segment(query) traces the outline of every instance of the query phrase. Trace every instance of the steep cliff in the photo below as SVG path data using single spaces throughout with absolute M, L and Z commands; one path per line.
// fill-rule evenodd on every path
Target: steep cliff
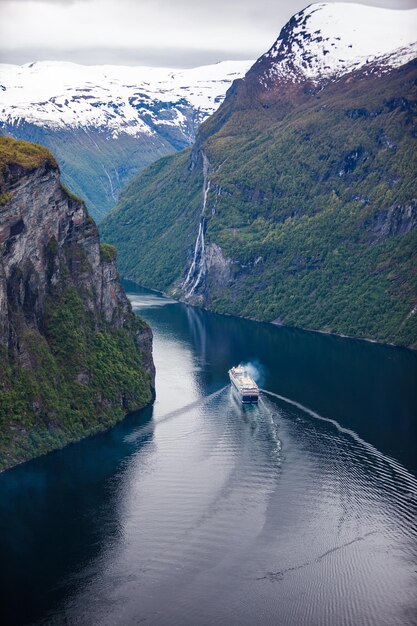
M 115 251 L 112 246 L 100 245 L 96 225 L 87 212 L 83 202 L 63 187 L 56 161 L 44 147 L 8 138 L 0 138 L 0 458 L 0 470 L 104 429 L 123 417 L 127 412 L 142 407 L 151 400 L 154 372 L 151 351 L 151 329 L 133 314 L 115 269 Z
M 271 49 L 257 61 L 242 80 L 235 81 L 218 111 L 201 125 L 193 149 L 160 160 L 137 177 L 124 191 L 119 204 L 102 225 L 103 238 L 118 246 L 121 274 L 190 302 L 223 312 L 289 325 L 412 346 L 417 345 L 417 293 L 415 273 L 417 259 L 416 158 L 417 71 L 415 33 L 417 11 L 393 11 L 345 3 L 311 5 L 290 20 Z

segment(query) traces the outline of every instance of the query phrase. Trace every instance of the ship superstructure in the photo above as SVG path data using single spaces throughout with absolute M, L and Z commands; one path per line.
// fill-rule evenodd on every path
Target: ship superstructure
M 257 385 L 245 368 L 241 366 L 232 367 L 232 368 L 228 371 L 232 386 L 238 393 L 242 403 L 257 403 L 259 396 L 259 389 Z

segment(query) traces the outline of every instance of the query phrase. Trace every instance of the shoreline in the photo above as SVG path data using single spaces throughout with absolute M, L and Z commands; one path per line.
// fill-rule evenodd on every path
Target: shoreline
M 136 285 L 141 288 L 145 289 L 169 299 L 174 300 L 178 303 L 211 313 L 219 315 L 227 316 L 258 323 L 272 325 L 278 328 L 292 329 L 298 331 L 310 333 L 318 333 L 325 336 L 357 341 L 369 343 L 385 347 L 406 350 L 415 354 L 417 351 L 417 344 L 415 347 L 392 343 L 387 343 L 373 338 L 359 337 L 333 332 L 297 326 L 291 326 L 270 321 L 261 320 L 256 318 L 247 317 L 229 313 L 219 312 L 212 309 L 182 300 L 160 290 L 143 285 L 135 279 L 125 276 L 121 276 L 121 281 L 128 281 Z

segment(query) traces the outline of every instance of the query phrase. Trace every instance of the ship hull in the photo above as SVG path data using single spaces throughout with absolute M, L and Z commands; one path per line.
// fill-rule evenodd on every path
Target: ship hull
M 250 389 L 246 389 L 239 384 L 239 380 L 235 378 L 229 370 L 229 375 L 231 383 L 232 388 L 239 397 L 240 401 L 244 404 L 254 404 L 258 403 L 259 395 L 259 391 L 256 385 Z

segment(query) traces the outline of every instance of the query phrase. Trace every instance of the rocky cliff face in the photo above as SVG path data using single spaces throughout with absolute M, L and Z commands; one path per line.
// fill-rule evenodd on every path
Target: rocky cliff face
M 151 330 L 146 324 L 134 316 L 115 269 L 115 250 L 110 246 L 100 246 L 96 225 L 88 214 L 82 201 L 67 191 L 61 184 L 59 170 L 52 156 L 39 146 L 0 137 L 0 347 L 2 359 L 0 370 L 0 469 L 104 428 L 122 417 L 126 412 L 143 406 L 150 401 L 154 375 L 151 351 Z

